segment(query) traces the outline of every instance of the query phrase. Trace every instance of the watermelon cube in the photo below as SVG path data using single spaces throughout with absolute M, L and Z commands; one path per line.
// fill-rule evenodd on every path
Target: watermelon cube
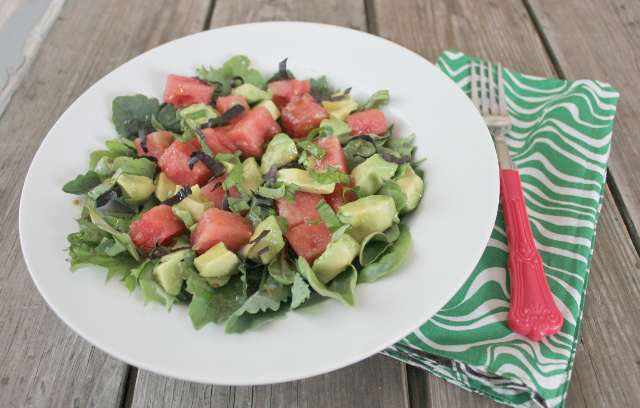
M 231 128 L 230 126 L 221 126 L 223 127 L 211 128 L 205 128 L 201 130 L 205 136 L 205 144 L 210 148 L 214 155 L 219 153 L 232 154 L 237 150 L 235 143 L 229 136 L 228 134 Z
M 248 103 L 244 96 L 240 95 L 229 95 L 227 96 L 222 96 L 217 98 L 216 103 L 216 109 L 221 113 L 223 113 L 230 109 L 233 105 L 239 104 L 244 107 L 244 112 L 248 112 L 250 108 Z
M 198 151 L 200 147 L 199 141 L 195 138 L 191 138 L 185 143 L 179 140 L 175 140 L 164 152 L 157 162 L 158 166 L 167 177 L 179 185 L 200 185 L 205 183 L 213 173 L 199 160 L 191 170 L 188 163 L 192 153 Z
M 268 109 L 264 107 L 258 107 L 251 110 L 246 114 L 236 123 L 232 127 L 228 135 L 235 143 L 237 147 L 242 153 L 244 158 L 251 157 L 259 157 L 262 155 L 264 142 L 272 138 L 282 130 L 274 119 Z
M 293 99 L 283 108 L 281 113 L 284 126 L 287 134 L 294 138 L 301 138 L 306 137 L 311 130 L 318 127 L 323 120 L 329 118 L 327 111 L 322 105 L 318 104 L 310 94 L 306 93 L 300 97 Z
M 336 135 L 334 135 L 316 140 L 313 143 L 323 148 L 326 152 L 325 156 L 321 159 L 316 158 L 310 155 L 309 160 L 309 166 L 316 171 L 324 171 L 330 166 L 334 167 L 343 173 L 348 174 L 348 170 L 347 161 L 341 145 Z
M 290 228 L 285 235 L 287 240 L 297 255 L 304 258 L 310 265 L 325 251 L 332 238 L 332 234 L 327 228 L 323 221 L 315 225 L 304 222 L 293 228 Z
M 325 200 L 333 210 L 336 214 L 340 208 L 345 204 L 349 202 L 355 201 L 357 198 L 353 192 L 351 191 L 344 192 L 344 188 L 347 187 L 344 183 L 336 183 L 334 191 L 332 193 L 324 195 L 323 196 Z
M 214 179 L 210 182 L 201 188 L 202 195 L 207 198 L 213 202 L 216 208 L 222 209 L 222 205 L 225 193 L 227 192 L 222 187 L 222 183 L 229 177 L 226 173 L 221 176 Z M 237 198 L 242 197 L 237 187 L 233 186 L 228 190 L 229 196 Z
M 192 242 L 192 249 L 201 254 L 220 242 L 223 242 L 228 249 L 235 253 L 239 252 L 242 246 L 249 241 L 253 232 L 253 227 L 250 221 L 238 214 L 216 208 L 209 208 L 204 212 L 197 225 L 196 229 L 192 234 L 191 238 Z
M 352 129 L 351 135 L 356 136 L 364 135 L 372 133 L 379 135 L 387 130 L 386 122 L 386 118 L 383 112 L 374 109 L 372 110 L 363 111 L 351 114 L 346 117 L 345 121 Z
M 279 110 L 282 110 L 291 100 L 300 96 L 306 93 L 309 93 L 311 88 L 309 80 L 303 80 L 290 79 L 286 80 L 283 80 L 271 82 L 268 85 L 269 89 L 273 91 L 273 101 Z
M 315 220 L 321 217 L 315 208 L 315 207 L 323 198 L 323 196 L 319 194 L 297 191 L 294 196 L 295 203 L 289 203 L 284 196 L 276 200 L 276 208 L 278 215 L 282 216 L 286 218 L 290 229 L 299 225 L 308 220 Z
M 175 75 L 168 76 L 163 98 L 165 102 L 170 103 L 176 108 L 185 107 L 198 103 L 210 104 L 214 91 L 214 87 L 208 85 L 200 80 L 193 78 Z
M 141 218 L 135 221 L 130 224 L 130 234 L 133 244 L 147 255 L 158 245 L 165 245 L 187 228 L 184 224 L 173 212 L 171 206 L 160 204 L 144 213 Z
M 164 151 L 171 145 L 174 139 L 171 131 L 158 131 L 147 134 L 146 137 L 145 148 L 142 147 L 141 138 L 137 138 L 134 140 L 139 157 L 147 156 L 151 156 L 159 159 Z

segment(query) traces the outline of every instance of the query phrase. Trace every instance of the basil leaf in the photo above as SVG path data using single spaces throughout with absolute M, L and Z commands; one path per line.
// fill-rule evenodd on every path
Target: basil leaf
M 328 230 L 333 233 L 340 229 L 343 225 L 338 218 L 332 208 L 328 205 L 324 199 L 321 199 L 315 207 L 325 224 Z
M 320 184 L 340 183 L 349 184 L 349 176 L 336 168 L 329 165 L 326 172 L 316 172 L 312 169 L 310 167 L 306 167 L 306 169 L 312 179 L 316 182 Z

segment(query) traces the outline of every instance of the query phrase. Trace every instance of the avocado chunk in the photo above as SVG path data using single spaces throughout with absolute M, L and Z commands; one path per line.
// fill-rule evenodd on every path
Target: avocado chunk
M 231 95 L 240 95 L 244 97 L 249 104 L 251 104 L 265 100 L 270 100 L 274 97 L 272 91 L 265 91 L 254 85 L 249 83 L 245 83 L 231 89 Z
M 398 213 L 394 200 L 390 197 L 382 195 L 370 195 L 344 205 L 337 211 L 337 216 L 340 221 L 345 224 L 351 224 L 352 228 L 347 233 L 361 244 L 365 237 L 374 232 L 383 232 L 393 224 L 399 222 Z
M 319 194 L 329 194 L 333 192 L 335 188 L 335 183 L 321 184 L 313 180 L 310 175 L 306 170 L 294 168 L 285 168 L 278 171 L 276 175 L 276 181 L 283 181 L 285 185 L 296 184 L 299 188 L 300 191 Z
M 184 122 L 187 125 L 192 129 L 194 129 L 205 123 L 211 119 L 221 117 L 220 113 L 212 107 L 203 103 L 197 103 L 189 106 L 178 111 L 178 115 Z
M 406 164 L 404 174 L 395 180 L 400 186 L 407 197 L 407 202 L 400 212 L 403 213 L 410 212 L 416 208 L 421 200 L 424 190 L 424 182 L 421 177 L 416 174 L 410 164 Z
M 255 105 L 254 108 L 263 107 L 267 108 L 271 114 L 274 120 L 277 120 L 281 115 L 280 111 L 272 100 L 263 100 Z
M 250 239 L 249 243 L 241 250 L 241 254 L 253 260 L 267 265 L 285 246 L 282 232 L 274 215 L 268 217 L 259 224 Z M 257 238 L 262 236 L 262 238 Z
M 391 179 L 394 175 L 398 167 L 396 163 L 386 161 L 379 153 L 376 153 L 363 162 L 356 166 L 352 171 L 351 176 L 354 181 L 354 185 L 358 186 L 362 189 L 362 193 L 366 196 L 371 195 L 378 191 L 383 185 L 383 180 L 387 179 Z
M 217 288 L 223 286 L 228 283 L 231 277 L 231 275 L 227 275 L 225 276 L 217 277 L 205 278 L 206 282 L 211 286 L 215 288 Z
M 164 173 L 160 172 L 156 178 L 155 183 L 155 195 L 161 202 L 175 195 L 176 189 L 179 190 L 180 186 L 172 180 Z
M 218 278 L 232 275 L 238 272 L 238 266 L 240 265 L 240 261 L 236 254 L 226 248 L 225 244 L 223 242 L 219 242 L 204 253 L 194 259 L 194 265 L 201 276 L 208 278 Z
M 331 96 L 338 96 L 344 95 L 344 97 L 343 99 L 336 101 L 322 101 L 322 105 L 327 111 L 331 119 L 338 119 L 343 121 L 349 114 L 358 108 L 358 104 L 353 100 L 349 94 L 345 95 L 344 94 L 344 92 L 340 92 Z
M 298 156 L 298 151 L 295 143 L 289 136 L 284 133 L 280 133 L 275 135 L 268 145 L 262 157 L 261 161 L 260 171 L 265 175 L 270 169 L 274 165 L 279 168 L 295 160 Z
M 334 118 L 325 119 L 320 123 L 320 127 L 330 127 L 333 132 L 332 134 L 339 137 L 351 134 L 352 129 L 347 123 L 340 119 Z
M 191 217 L 195 222 L 199 221 L 203 214 L 207 209 L 215 206 L 215 204 L 202 195 L 200 188 L 197 184 L 191 187 L 192 194 L 185 198 L 174 206 L 180 210 L 189 212 Z
M 122 173 L 117 179 L 117 183 L 128 196 L 133 199 L 146 199 L 156 190 L 156 186 L 154 185 L 153 180 L 145 176 L 133 175 Z
M 349 234 L 343 234 L 338 240 L 329 243 L 324 253 L 314 261 L 312 268 L 317 277 L 322 283 L 326 283 L 330 281 L 347 267 L 357 255 L 360 250 L 360 246 Z
M 243 169 L 243 176 L 244 180 L 242 184 L 243 189 L 248 193 L 251 193 L 257 190 L 260 185 L 264 182 L 260 169 L 254 157 L 249 157 L 242 163 Z
M 180 263 L 188 253 L 189 249 L 183 250 L 168 254 L 161 258 L 159 263 L 154 267 L 153 271 L 163 289 L 170 295 L 175 296 L 179 294 L 182 287 L 183 281 L 181 273 Z

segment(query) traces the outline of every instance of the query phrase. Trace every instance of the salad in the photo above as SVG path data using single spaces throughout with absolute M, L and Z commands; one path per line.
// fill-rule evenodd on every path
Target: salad
M 326 78 L 296 79 L 283 62 L 268 80 L 243 56 L 235 56 L 218 69 L 201 67 L 193 78 L 169 74 L 162 101 L 142 95 L 120 96 L 113 99 L 113 122 L 119 138 L 106 141 L 106 149 L 90 153 L 89 170 L 63 186 L 63 192 L 85 196 L 78 232 L 68 235 L 70 271 L 90 266 L 107 268 L 107 281 L 117 275 L 131 292 L 140 289 L 147 303 L 155 300 L 170 309 L 174 303 L 188 303 L 192 324 L 197 330 L 209 323 L 225 322 L 225 332 L 236 333 L 252 329 L 308 304 L 310 299 L 328 297 L 353 307 L 355 284 L 372 282 L 398 268 L 409 250 L 410 233 L 402 218 L 418 206 L 424 191 L 424 175 L 414 158 L 413 135 L 396 138 L 380 107 L 389 103 L 389 91 L 378 91 L 362 104 L 353 99 L 349 90 L 332 90 Z

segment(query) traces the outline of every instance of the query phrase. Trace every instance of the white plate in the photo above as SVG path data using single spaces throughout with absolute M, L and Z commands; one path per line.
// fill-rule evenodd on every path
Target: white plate
M 427 321 L 453 296 L 469 276 L 487 244 L 497 211 L 499 192 L 498 167 L 492 141 L 482 119 L 463 92 L 436 67 L 418 55 L 389 41 L 354 30 L 317 24 L 276 22 L 233 26 L 195 34 L 155 48 L 122 65 L 95 84 L 67 109 L 45 138 L 27 174 L 20 205 L 19 228 L 24 257 L 36 286 L 55 313 L 78 334 L 105 352 L 136 367 L 179 379 L 214 384 L 242 385 L 284 382 L 321 374 L 358 362 L 393 344 Z M 143 94 L 161 99 L 168 73 L 192 76 L 200 65 L 217 67 L 237 53 L 249 56 L 253 66 L 268 76 L 277 71 L 279 62 L 288 57 L 288 67 L 299 79 L 326 75 L 333 86 L 344 89 L 351 85 L 354 98 L 360 101 L 379 89 L 389 89 L 392 103 L 384 109 L 397 137 L 416 133 L 417 158 L 426 157 L 426 195 L 418 209 L 408 220 L 413 239 L 408 257 L 396 272 L 374 283 L 357 286 L 353 308 L 332 300 L 291 313 L 256 330 L 239 335 L 224 334 L 222 325 L 208 325 L 200 331 L 193 330 L 186 306 L 176 305 L 169 314 L 161 304 L 143 305 L 142 295 L 137 291 L 129 298 L 128 291 L 116 278 L 106 284 L 104 270 L 82 269 L 72 274 L 68 269 L 66 236 L 75 231 L 79 207 L 73 203 L 76 197 L 61 192 L 62 185 L 87 169 L 89 153 L 104 148 L 104 141 L 117 136 L 110 119 L 112 99 L 119 95 Z

